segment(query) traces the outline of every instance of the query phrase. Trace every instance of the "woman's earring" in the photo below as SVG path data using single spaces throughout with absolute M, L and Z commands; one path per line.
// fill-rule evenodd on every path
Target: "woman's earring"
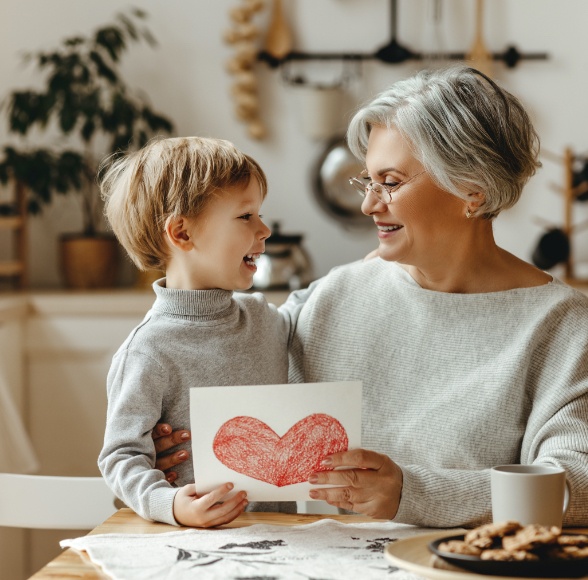
M 469 209 L 470 208 L 466 209 L 466 211 L 465 215 L 467 219 L 469 219 L 473 217 L 473 213 L 471 213 Z

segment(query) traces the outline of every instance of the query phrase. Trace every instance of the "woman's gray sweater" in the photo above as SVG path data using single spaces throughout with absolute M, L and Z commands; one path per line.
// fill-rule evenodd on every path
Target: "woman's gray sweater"
M 422 289 L 399 265 L 378 259 L 341 266 L 307 289 L 295 293 L 281 309 L 294 312 L 303 305 L 297 321 L 291 352 L 291 382 L 363 380 L 363 447 L 386 454 L 401 466 L 404 477 L 401 503 L 394 521 L 432 527 L 475 525 L 491 518 L 489 467 L 504 463 L 541 463 L 559 466 L 566 470 L 572 494 L 565 525 L 588 525 L 588 297 L 557 280 L 542 286 L 479 294 L 453 294 Z

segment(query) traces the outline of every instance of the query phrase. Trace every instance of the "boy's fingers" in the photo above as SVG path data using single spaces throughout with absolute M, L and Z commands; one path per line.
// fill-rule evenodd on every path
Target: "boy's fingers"
M 215 518 L 208 523 L 208 527 L 212 527 L 228 523 L 232 521 L 242 513 L 245 509 L 248 503 L 247 500 L 242 500 L 237 503 L 237 505 L 229 511 L 225 513 L 221 513 L 220 510 L 221 506 L 213 509 L 219 509 L 219 512 L 215 514 Z
M 232 483 L 226 483 L 208 493 L 201 498 L 204 502 L 207 510 L 216 510 L 218 509 L 221 514 L 232 510 L 234 506 L 239 504 L 242 500 L 246 499 L 246 494 L 244 491 L 240 491 L 233 496 L 227 499 L 227 495 L 232 491 L 234 487 Z

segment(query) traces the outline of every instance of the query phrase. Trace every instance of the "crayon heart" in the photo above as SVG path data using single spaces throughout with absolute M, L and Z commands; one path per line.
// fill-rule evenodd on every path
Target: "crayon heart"
M 213 443 L 213 450 L 217 458 L 227 467 L 237 472 L 279 487 L 307 481 L 312 473 L 329 469 L 320 464 L 321 460 L 329 454 L 348 449 L 348 438 L 345 430 L 339 421 L 327 414 L 311 414 L 295 424 L 280 438 L 266 423 L 252 417 L 238 416 L 224 423 L 215 436 Z

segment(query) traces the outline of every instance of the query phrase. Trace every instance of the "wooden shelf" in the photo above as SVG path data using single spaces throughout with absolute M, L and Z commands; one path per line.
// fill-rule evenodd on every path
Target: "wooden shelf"
M 17 181 L 14 185 L 14 200 L 18 213 L 17 215 L 4 216 L 0 216 L 0 230 L 8 231 L 12 231 L 14 244 L 13 257 L 0 262 L 0 278 L 8 278 L 13 285 L 19 289 L 23 289 L 27 287 L 27 238 L 27 213 L 26 192 L 24 186 Z
M 22 275 L 24 268 L 24 264 L 18 261 L 4 261 L 0 263 L 0 277 L 11 277 L 18 276 Z
M 0 229 L 19 229 L 25 226 L 25 220 L 19 216 L 11 216 L 7 217 L 0 217 Z

